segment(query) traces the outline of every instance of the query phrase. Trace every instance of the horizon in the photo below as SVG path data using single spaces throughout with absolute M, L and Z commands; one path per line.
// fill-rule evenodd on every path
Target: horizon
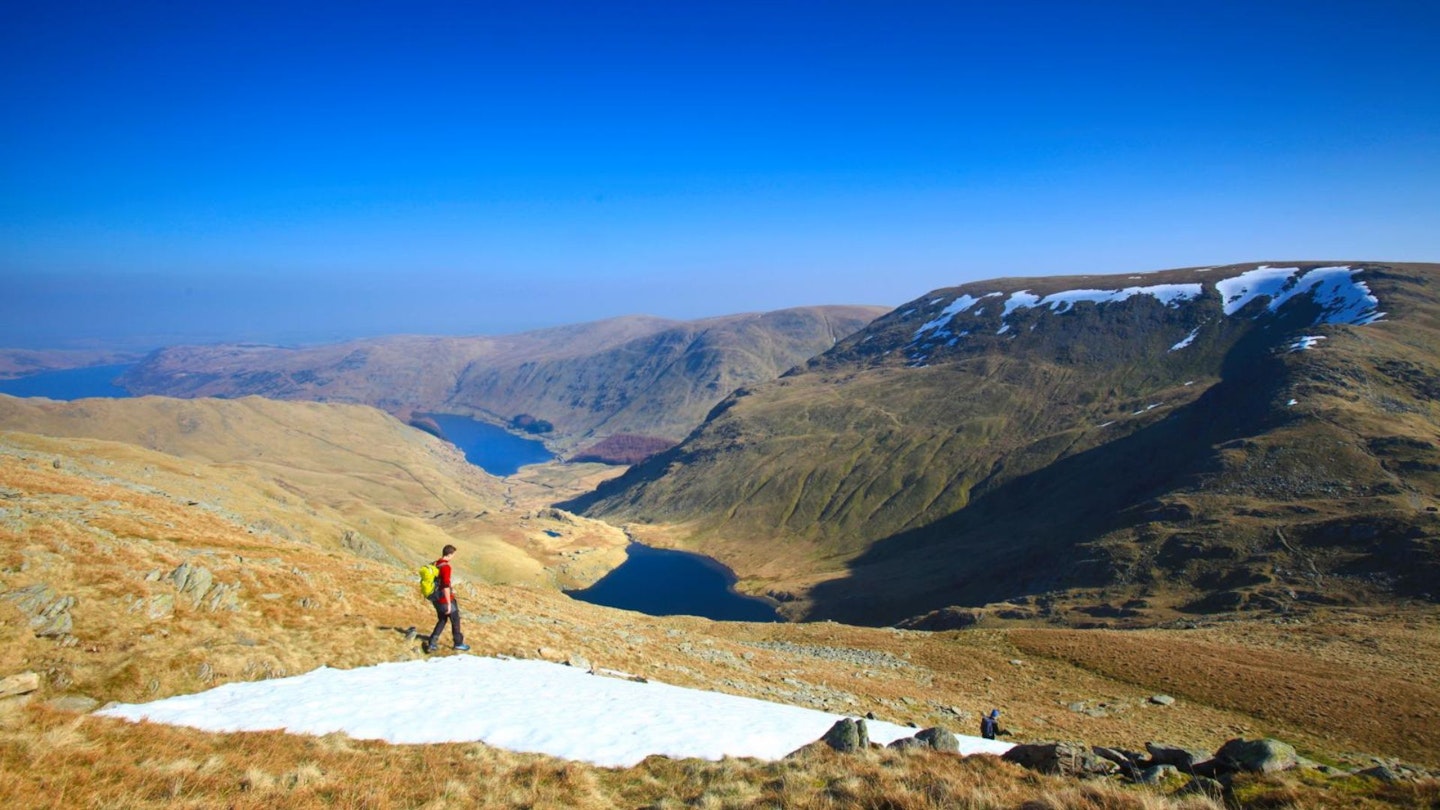
M 514 10 L 370 3 L 179 8 L 155 3 L 12 6 L 0 34 L 6 78 L 0 85 L 0 274 L 0 348 L 141 348 L 180 343 L 247 342 L 297 345 L 382 336 L 505 334 L 636 314 L 679 320 L 825 304 L 896 306 L 938 288 L 998 277 L 1126 273 L 1269 260 L 1440 261 L 1440 145 L 1440 8 L 1399 0 L 1374 4 L 1221 2 L 1198 8 L 1127 2 L 1085 6 L 1041 1 L 974 10 L 927 2 L 896 11 L 867 3 L 734 4 L 711 9 L 638 2 L 587 10 L 545 2 Z

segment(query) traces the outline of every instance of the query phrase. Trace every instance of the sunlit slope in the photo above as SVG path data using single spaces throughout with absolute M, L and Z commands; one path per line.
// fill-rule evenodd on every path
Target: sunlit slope
M 29 711 L 0 706 L 0 757 L 8 773 L 42 774 L 83 804 L 146 804 L 115 790 L 119 784 L 149 798 L 151 780 L 161 779 L 159 797 L 177 772 L 197 778 L 198 749 L 225 759 L 228 789 L 303 769 L 325 747 L 328 780 L 360 783 L 402 802 L 408 780 L 397 787 L 390 776 L 414 749 L 403 745 L 384 754 L 349 739 L 290 743 L 277 734 L 222 737 L 79 717 L 73 707 L 186 694 L 224 683 L 421 657 L 403 630 L 434 615 L 416 593 L 412 574 L 341 547 L 329 547 L 254 525 L 263 514 L 280 526 L 323 525 L 329 512 L 296 496 L 278 501 L 264 476 L 114 442 L 0 433 L 0 673 L 37 672 L 40 684 Z M 685 617 L 656 618 L 576 602 L 548 589 L 484 584 L 464 572 L 460 590 L 469 642 L 477 653 L 567 660 L 658 680 L 896 722 L 971 731 L 979 711 L 1001 705 L 1014 740 L 1061 738 L 1133 748 L 1155 739 L 1211 750 L 1234 735 L 1282 737 L 1313 755 L 1370 765 L 1362 753 L 1440 763 L 1432 727 L 1440 702 L 1432 676 L 1440 651 L 1433 607 L 1375 611 L 1317 608 L 1286 623 L 1202 622 L 1198 629 L 1121 634 L 1009 628 L 934 633 L 816 624 L 720 623 Z M 466 749 L 494 767 L 481 780 L 521 779 L 537 759 L 470 746 Z M 1159 709 L 1148 700 L 1160 690 L 1179 698 L 1176 705 Z M 901 768 L 925 767 L 923 758 L 896 763 Z M 1226 678 L 1212 678 L 1216 660 L 1224 662 Z M 58 767 L 35 770 L 55 754 Z
M 656 525 L 648 531 L 720 557 L 750 579 L 749 588 L 795 592 L 794 615 L 886 622 L 950 604 L 975 605 L 1085 588 L 1110 588 L 1109 601 L 1146 600 L 1149 606 L 1215 609 L 1352 598 L 1365 589 L 1401 595 L 1431 591 L 1440 569 L 1436 548 L 1440 418 L 1435 401 L 1440 372 L 1436 265 L 1291 262 L 1112 276 L 997 280 L 935 291 L 885 316 L 790 376 L 732 395 L 688 441 L 601 488 L 587 515 Z M 1145 610 L 1098 604 L 1093 611 Z
M 878 307 L 831 306 L 802 308 L 691 321 L 630 317 L 504 336 L 456 338 L 392 337 L 300 349 L 245 345 L 168 348 L 155 353 L 126 375 L 123 382 L 131 391 L 189 397 L 261 395 L 272 398 L 366 403 L 408 419 L 413 412 L 434 411 L 472 414 L 503 423 L 523 413 L 554 424 L 549 440 L 561 448 L 597 436 L 636 434 L 679 440 L 700 422 L 711 407 L 737 386 L 771 379 L 831 346 L 886 311 Z
M 244 514 L 248 527 L 327 548 L 345 548 L 388 563 L 408 567 L 419 559 L 431 559 L 449 541 L 466 546 L 466 559 L 456 562 L 487 581 L 556 585 L 547 557 L 532 547 L 532 537 L 549 538 L 545 529 L 562 532 L 560 541 L 607 549 L 606 555 L 620 557 L 623 535 L 594 521 L 553 519 L 512 509 L 505 484 L 468 464 L 454 448 L 375 409 L 363 406 L 274 401 L 256 397 L 233 400 L 181 400 L 153 397 L 125 400 L 92 399 L 66 403 L 0 396 L 0 430 L 56 437 L 93 439 L 126 444 L 113 452 L 153 451 L 205 465 L 195 486 L 220 487 L 210 496 L 186 498 Z M 237 489 L 226 483 L 232 478 L 246 483 Z

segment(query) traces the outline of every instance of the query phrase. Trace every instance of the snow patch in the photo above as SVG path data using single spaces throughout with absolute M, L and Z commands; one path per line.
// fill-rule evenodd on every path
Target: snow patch
M 1262 266 L 1238 276 L 1216 282 L 1215 286 L 1221 297 L 1225 316 L 1234 315 L 1251 302 L 1263 297 L 1270 299 L 1264 311 L 1273 313 L 1293 298 L 1307 294 L 1322 311 L 1314 324 L 1333 323 L 1363 325 L 1375 322 L 1386 314 L 1378 310 L 1379 302 L 1363 281 L 1355 281 L 1354 276 L 1361 270 L 1343 266 L 1315 268 L 1302 273 L 1298 267 L 1289 268 Z
M 341 732 L 358 739 L 378 739 L 398 744 L 478 741 L 512 751 L 539 753 L 611 767 L 630 767 L 652 754 L 715 760 L 728 756 L 776 759 L 819 738 L 842 716 L 793 706 L 652 682 L 640 683 L 592 675 L 580 669 L 545 662 L 458 655 L 422 661 L 389 663 L 349 670 L 321 668 L 299 676 L 256 682 L 231 683 L 200 693 L 143 704 L 116 704 L 97 713 L 103 716 L 156 722 L 218 732 L 277 730 L 314 735 Z M 878 721 L 866 721 L 871 740 L 884 744 L 914 734 L 916 729 Z M 961 753 L 1005 753 L 1010 744 L 961 735 Z M 436 722 L 417 722 L 417 718 L 434 717 L 437 696 L 442 696 L 444 718 Z
M 966 294 L 959 297 L 944 308 L 936 317 L 919 327 L 912 338 L 912 342 L 920 340 L 926 333 L 940 328 L 946 325 L 956 316 L 972 308 L 982 300 L 989 297 L 1000 295 L 1002 293 L 990 293 L 977 298 Z M 936 298 L 931 302 L 932 304 L 944 299 Z
M 1187 347 L 1192 344 L 1200 331 L 1200 327 L 1197 327 L 1190 332 L 1188 336 L 1175 344 L 1169 349 L 1170 353 Z
M 1290 352 L 1294 352 L 1307 350 L 1317 345 L 1319 341 L 1326 339 L 1326 336 L 1302 336 L 1290 346 Z

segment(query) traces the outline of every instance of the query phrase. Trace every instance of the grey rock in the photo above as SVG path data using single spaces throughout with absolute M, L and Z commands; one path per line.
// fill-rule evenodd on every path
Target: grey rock
M 1147 742 L 1145 747 L 1150 756 L 1150 765 L 1170 765 L 1186 773 L 1193 772 L 1196 767 L 1210 761 L 1212 757 L 1209 753 L 1170 745 L 1151 742 Z
M 1120 765 L 1095 755 L 1083 743 L 1065 742 L 1045 742 L 1016 745 L 1001 758 L 1026 768 L 1047 774 L 1077 777 L 1100 776 L 1113 774 L 1119 771 Z
M 836 751 L 847 753 L 866 750 L 869 746 L 868 730 L 864 720 L 846 718 L 836 722 L 822 737 L 821 741 Z
M 1179 779 L 1183 776 L 1174 765 L 1154 765 L 1141 771 L 1136 781 L 1150 785 L 1162 784 L 1173 779 Z
M 169 578 L 181 594 L 188 596 L 192 603 L 198 605 L 210 589 L 213 582 L 213 573 L 203 566 L 195 565 L 185 562 L 172 571 Z
M 35 635 L 40 637 L 57 638 L 67 636 L 73 628 L 73 620 L 70 613 L 62 612 L 52 616 L 40 616 L 31 620 L 31 625 L 34 629 Z
M 1119 750 L 1100 746 L 1092 746 L 1091 750 L 1093 754 L 1103 759 L 1113 762 L 1119 766 L 1122 773 L 1133 779 L 1137 779 L 1140 773 L 1138 762 L 1126 753 Z
M 1389 767 L 1384 765 L 1378 765 L 1362 770 L 1356 772 L 1356 775 L 1375 779 L 1389 783 L 1393 783 L 1401 781 L 1401 776 Z
M 1175 703 L 1175 699 L 1170 696 L 1162 694 L 1158 694 L 1150 697 L 1149 702 L 1156 705 L 1165 706 L 1170 706 Z
M 1226 790 L 1224 785 L 1215 779 L 1203 776 L 1197 776 L 1176 792 L 1175 796 L 1202 795 L 1217 801 L 1223 801 Z
M 576 654 L 572 654 L 567 657 L 565 662 L 567 666 L 580 669 L 589 670 L 593 668 L 591 663 L 587 658 L 582 655 Z
M 38 690 L 40 683 L 40 676 L 34 672 L 23 672 L 0 679 L 0 697 L 7 697 L 29 693 Z
M 1216 752 L 1215 759 L 1233 769 L 1252 772 L 1271 773 L 1295 768 L 1298 764 L 1298 757 L 1294 748 L 1285 742 L 1269 738 L 1249 741 L 1237 737 L 1227 742 Z

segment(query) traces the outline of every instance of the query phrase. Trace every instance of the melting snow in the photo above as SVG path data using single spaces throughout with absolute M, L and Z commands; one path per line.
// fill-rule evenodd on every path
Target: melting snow
M 946 325 L 957 315 L 966 311 L 973 307 L 985 298 L 1000 295 L 1000 293 L 992 293 L 975 298 L 967 294 L 961 296 L 947 306 L 934 318 L 923 325 L 916 331 L 912 340 L 919 340 L 926 332 L 934 330 Z M 935 299 L 930 303 L 934 303 L 943 299 Z
M 1201 327 L 1197 327 L 1191 331 L 1187 337 L 1173 345 L 1169 350 L 1171 352 L 1179 350 L 1191 345 L 1197 336 Z
M 1290 347 L 1291 352 L 1303 351 L 1314 347 L 1320 341 L 1326 339 L 1325 336 L 1302 336 L 1294 343 Z
M 507 750 L 539 753 L 606 766 L 628 767 L 653 754 L 712 759 L 731 755 L 775 759 L 819 738 L 841 716 L 787 705 L 652 682 L 642 683 L 588 674 L 585 670 L 545 662 L 458 655 L 421 661 L 390 663 L 350 670 L 321 668 L 299 676 L 257 682 L 230 683 L 202 693 L 141 704 L 115 704 L 98 713 L 103 716 L 158 722 L 220 732 L 278 730 L 315 735 L 342 732 L 358 739 L 379 739 L 402 744 L 478 741 Z M 866 721 L 871 739 L 884 744 L 914 734 L 916 729 L 878 721 Z M 1005 753 L 1010 744 L 961 735 L 961 753 Z
M 1307 293 L 1323 312 L 1315 323 L 1341 323 L 1359 325 L 1373 323 L 1385 314 L 1378 311 L 1379 303 L 1366 284 L 1353 278 L 1360 270 L 1347 267 L 1329 267 L 1317 268 L 1301 273 L 1298 267 L 1282 268 L 1263 266 L 1235 277 L 1215 282 L 1216 289 L 1221 294 L 1225 315 L 1232 315 L 1262 296 L 1270 299 L 1265 311 L 1274 312 L 1291 299 Z
M 1298 401 L 1293 398 L 1287 401 L 1287 406 L 1294 406 L 1298 404 Z

